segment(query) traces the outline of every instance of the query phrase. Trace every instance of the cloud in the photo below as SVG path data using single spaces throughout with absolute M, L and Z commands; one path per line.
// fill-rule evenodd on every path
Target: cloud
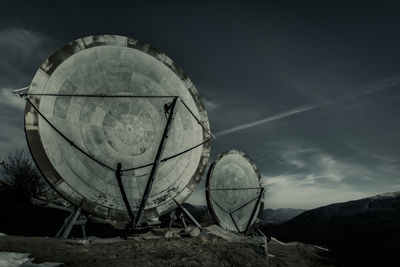
M 0 31 L 0 69 L 1 73 L 0 80 L 1 87 L 8 86 L 16 86 L 17 89 L 30 84 L 29 83 L 32 79 L 35 72 L 41 64 L 50 54 L 56 47 L 56 41 L 52 38 L 41 33 L 35 32 L 20 28 L 10 28 Z
M 210 112 L 214 111 L 220 108 L 220 106 L 215 100 L 211 100 L 204 97 L 202 99 L 207 111 Z
M 360 95 L 364 95 L 371 94 L 387 89 L 395 87 L 399 85 L 400 85 L 400 76 L 398 75 L 395 76 L 389 77 L 380 81 L 366 84 L 361 88 L 362 93 L 361 91 Z
M 331 98 L 313 102 L 313 99 L 303 100 L 314 105 L 293 109 L 253 122 L 247 123 L 243 116 L 240 120 L 244 122 L 235 127 L 226 127 L 216 133 L 218 138 L 213 144 L 212 152 L 215 156 L 224 150 L 235 148 L 247 152 L 253 159 L 262 173 L 269 193 L 267 199 L 272 208 L 289 207 L 310 208 L 400 189 L 400 177 L 399 152 L 391 146 L 398 138 L 399 130 L 396 116 L 398 109 L 397 102 L 399 95 L 400 76 L 393 76 L 388 78 L 368 83 L 354 88 L 347 93 L 338 94 Z M 236 115 L 240 113 L 248 113 L 224 102 L 224 114 L 216 113 L 223 120 L 229 120 L 229 124 L 239 121 Z M 280 121 L 273 127 L 262 127 L 271 121 Z M 292 118 L 298 110 L 307 114 Z M 257 107 L 260 112 L 269 104 Z M 219 128 L 226 123 L 218 121 Z M 250 114 L 255 117 L 259 114 Z M 286 104 L 282 99 L 281 104 Z M 228 135 L 234 132 L 238 134 Z
M 323 101 L 319 103 L 312 105 L 303 106 L 298 108 L 288 110 L 272 116 L 259 120 L 223 130 L 216 133 L 215 135 L 218 136 L 224 135 L 239 131 L 257 126 L 270 122 L 278 120 L 300 113 L 312 110 L 318 108 L 318 109 L 325 108 L 334 105 L 336 106 L 332 109 L 328 109 L 320 113 L 320 115 L 328 115 L 333 113 L 351 109 L 361 107 L 365 105 L 377 102 L 382 99 L 377 98 L 371 99 L 357 103 L 353 102 L 348 103 L 348 101 L 364 97 L 373 94 L 377 93 L 384 90 L 393 88 L 400 85 L 400 76 L 394 76 L 373 83 L 369 83 L 364 85 L 360 87 L 359 92 L 348 96 L 340 96 L 336 98 Z M 210 106 L 210 110 L 214 109 L 213 106 L 213 102 L 207 104 Z
M 266 203 L 265 208 L 293 208 L 310 209 L 329 204 L 362 198 L 385 192 L 400 190 L 400 181 L 399 176 L 400 168 L 397 160 L 378 153 L 371 153 L 362 146 L 363 150 L 352 149 L 353 157 L 343 157 L 331 151 L 315 147 L 308 143 L 302 143 L 298 141 L 286 141 L 280 142 L 273 142 L 263 146 L 264 154 L 254 153 L 253 159 L 257 164 L 262 174 L 261 184 L 266 188 Z M 202 181 L 187 201 L 196 205 L 206 205 L 204 194 L 204 186 L 205 176 Z M 263 164 L 258 164 L 264 157 L 268 161 Z M 373 164 L 366 164 L 366 162 L 373 162 Z
M 240 125 L 235 127 L 220 131 L 214 135 L 219 136 L 235 132 L 254 127 L 259 125 L 278 120 L 294 115 L 300 113 L 311 110 L 315 108 L 315 106 L 309 105 L 310 106 L 305 106 L 285 111 L 275 115 L 267 117 L 263 119 L 259 120 L 253 122 Z
M 394 89 L 400 85 L 400 76 L 396 75 L 380 80 L 364 84 L 355 89 L 351 90 L 350 89 L 350 93 L 341 95 L 331 99 L 326 99 L 318 103 L 317 107 L 325 107 L 333 105 L 338 106 L 338 110 L 347 109 L 360 106 L 381 100 L 375 96 L 383 91 L 390 91 L 390 89 Z M 356 100 L 361 99 L 361 102 Z
M 29 85 L 36 71 L 41 64 L 58 46 L 56 41 L 52 38 L 44 34 L 20 28 L 13 27 L 0 31 L 0 125 L 3 129 L 0 133 L 0 153 L 4 154 L 13 150 L 16 148 L 25 146 L 25 141 L 23 127 L 23 110 L 25 103 L 22 99 L 12 94 L 13 90 Z
M 6 107 L 10 107 L 20 111 L 24 109 L 25 105 L 25 101 L 16 95 L 12 93 L 13 89 L 9 88 L 2 88 L 0 92 L 0 105 Z
M 208 88 L 206 86 L 198 85 L 197 84 L 197 89 L 198 89 L 202 99 L 204 105 L 208 113 L 211 113 L 217 110 L 221 107 L 221 103 L 220 102 L 216 100 L 218 98 L 216 94 L 215 90 L 206 89 Z
M 372 154 L 374 165 L 370 166 L 365 163 L 365 159 L 359 162 L 355 161 L 350 158 L 339 158 L 328 152 L 315 148 L 305 147 L 301 147 L 294 145 L 282 144 L 279 152 L 274 156 L 284 163 L 280 174 L 271 174 L 264 172 L 262 176 L 262 182 L 267 191 L 266 196 L 266 207 L 273 208 L 280 208 L 284 207 L 308 209 L 336 202 L 341 202 L 365 197 L 379 193 L 398 190 L 400 189 L 399 169 L 398 162 L 384 156 L 379 158 L 376 154 Z M 365 152 L 360 151 L 359 155 L 355 155 L 356 159 Z
M 290 183 L 279 184 L 269 185 L 267 188 L 265 202 L 265 208 L 289 208 L 310 209 L 334 203 L 348 201 L 362 198 L 370 196 L 368 193 L 353 190 L 332 188 L 303 187 L 299 187 Z

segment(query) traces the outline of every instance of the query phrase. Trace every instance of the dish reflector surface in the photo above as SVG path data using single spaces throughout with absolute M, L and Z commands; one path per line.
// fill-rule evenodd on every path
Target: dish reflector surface
M 249 223 L 252 214 L 255 214 L 251 220 L 250 225 L 253 224 L 257 217 L 263 210 L 264 200 L 262 195 L 260 202 L 257 201 L 260 193 L 261 193 L 260 176 L 258 169 L 248 156 L 243 152 L 236 150 L 230 150 L 219 155 L 209 168 L 206 183 L 206 197 L 209 209 L 216 222 L 225 229 L 237 232 L 244 232 Z
M 128 221 L 129 219 L 114 172 L 118 162 L 122 163 L 124 186 L 131 206 L 134 212 L 138 209 L 161 138 L 166 122 L 165 105 L 171 102 L 174 96 L 179 97 L 175 110 L 175 115 L 157 175 L 155 179 L 145 211 L 146 220 L 158 217 L 177 207 L 173 199 L 181 203 L 192 193 L 203 175 L 208 160 L 210 148 L 208 131 L 209 125 L 207 115 L 198 93 L 192 82 L 170 58 L 145 44 L 128 37 L 108 35 L 82 37 L 66 45 L 48 58 L 38 70 L 28 92 L 25 110 L 25 131 L 29 147 L 35 161 L 44 176 L 59 193 L 73 204 L 80 206 L 87 212 L 109 219 L 119 221 Z

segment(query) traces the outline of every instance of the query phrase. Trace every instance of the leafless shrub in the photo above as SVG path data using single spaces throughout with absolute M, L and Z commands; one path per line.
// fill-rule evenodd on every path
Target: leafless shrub
M 39 197 L 44 194 L 50 190 L 50 188 L 40 174 L 32 160 L 29 154 L 26 150 L 17 149 L 13 152 L 11 152 L 5 156 L 1 165 L 1 170 L 0 172 L 4 187 L 8 192 L 14 195 L 27 198 L 32 197 Z

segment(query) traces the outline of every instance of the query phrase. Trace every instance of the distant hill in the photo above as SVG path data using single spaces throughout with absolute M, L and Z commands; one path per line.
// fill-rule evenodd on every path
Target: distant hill
M 298 209 L 285 208 L 281 208 L 279 209 L 265 209 L 262 214 L 261 219 L 261 225 L 276 224 L 280 224 L 289 220 L 297 216 L 306 210 Z
M 400 192 L 394 192 L 342 203 L 337 203 L 306 211 L 286 222 L 279 225 L 270 225 L 263 228 L 265 232 L 285 242 L 292 241 L 298 241 L 330 247 L 340 261 L 345 263 L 349 266 L 398 266 L 398 262 L 397 258 L 400 253 L 400 247 L 398 244 L 400 240 Z

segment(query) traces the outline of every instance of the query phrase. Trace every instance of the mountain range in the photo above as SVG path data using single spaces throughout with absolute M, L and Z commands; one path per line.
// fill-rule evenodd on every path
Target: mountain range
M 297 216 L 305 211 L 306 210 L 298 209 L 284 208 L 281 208 L 277 209 L 265 209 L 262 214 L 260 220 L 261 218 L 261 225 L 278 224 L 284 223 L 285 222 Z
M 400 250 L 398 243 L 400 239 L 400 192 L 393 192 L 356 200 L 341 203 L 337 203 L 305 211 L 299 215 L 283 223 L 277 225 L 271 224 L 263 226 L 263 231 L 268 235 L 275 237 L 284 242 L 297 241 L 328 247 L 332 252 L 334 258 L 338 259 L 338 265 L 353 266 L 399 266 L 398 257 Z

